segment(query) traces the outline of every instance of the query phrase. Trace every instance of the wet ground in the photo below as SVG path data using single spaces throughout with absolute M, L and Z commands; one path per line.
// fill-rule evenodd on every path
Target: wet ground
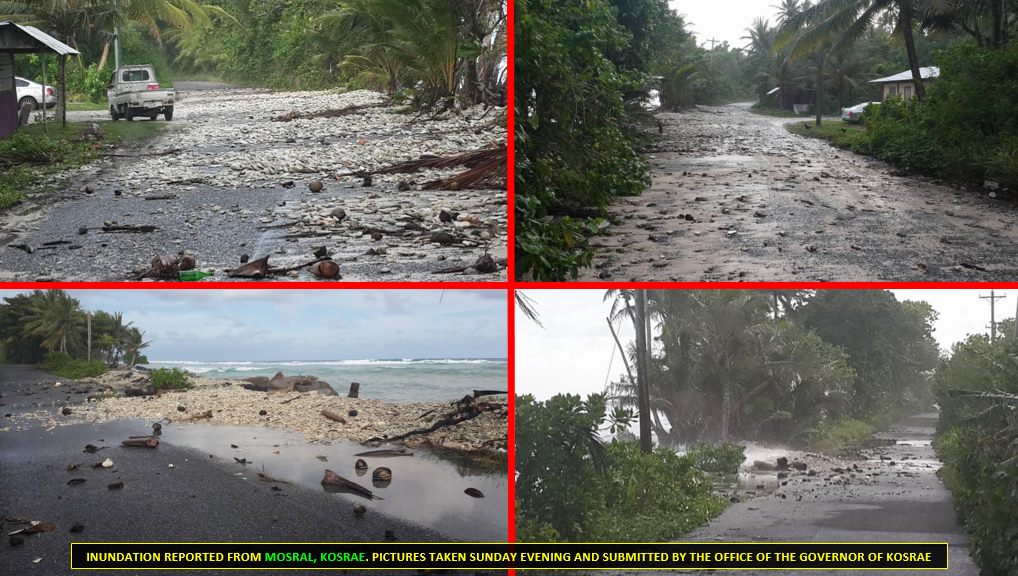
M 353 465 L 360 447 L 348 444 L 310 445 L 297 435 L 262 429 L 198 425 L 165 425 L 158 449 L 122 448 L 119 442 L 129 436 L 151 433 L 145 422 L 127 421 L 96 425 L 75 425 L 45 429 L 22 416 L 43 407 L 56 411 L 86 400 L 89 391 L 69 381 L 59 388 L 38 386 L 40 382 L 52 383 L 55 378 L 27 367 L 0 366 L 0 516 L 55 522 L 58 530 L 29 536 L 21 546 L 12 547 L 5 535 L 0 544 L 0 573 L 66 574 L 70 541 L 164 541 L 325 542 L 382 541 L 388 529 L 401 541 L 505 540 L 507 527 L 507 476 L 416 450 L 414 457 L 366 458 L 372 469 L 381 465 L 392 469 L 392 483 L 385 487 L 374 487 L 370 475 L 358 476 Z M 371 501 L 349 494 L 324 492 L 319 482 L 326 468 L 366 486 L 384 499 Z M 486 497 L 477 499 L 462 493 L 467 486 L 480 489 Z M 362 517 L 352 513 L 356 503 L 369 508 Z M 101 448 L 94 454 L 82 453 L 86 443 Z M 91 467 L 107 458 L 115 464 L 110 468 Z M 123 481 L 123 489 L 111 490 L 107 485 Z M 68 531 L 75 523 L 84 525 L 80 533 Z M 72 478 L 84 478 L 83 484 L 67 485 Z M 19 527 L 4 521 L 5 533 Z M 280 482 L 265 481 L 258 472 Z
M 747 451 L 747 468 L 752 465 L 752 459 L 779 455 L 809 463 L 807 471 L 792 470 L 778 478 L 778 472 L 743 472 L 740 476 L 742 484 L 756 489 L 756 496 L 734 503 L 710 524 L 683 537 L 682 542 L 949 542 L 949 571 L 908 571 L 909 574 L 948 574 L 952 576 L 977 576 L 980 572 L 969 556 L 969 541 L 956 518 L 951 496 L 937 475 L 940 464 L 931 446 L 937 420 L 937 414 L 923 414 L 906 419 L 875 438 L 884 445 L 863 451 L 859 459 L 848 460 L 791 451 Z M 797 571 L 798 575 L 842 574 L 860 576 L 872 571 Z M 741 574 L 745 571 L 714 571 L 713 574 Z M 649 572 L 655 576 L 672 573 Z
M 118 155 L 64 175 L 55 192 L 34 193 L 28 201 L 0 214 L 0 281 L 120 281 L 133 279 L 135 271 L 147 269 L 154 257 L 187 251 L 196 257 L 199 269 L 217 272 L 215 281 L 228 281 L 225 271 L 239 266 L 242 258 L 269 256 L 272 267 L 287 268 L 314 260 L 313 251 L 323 247 L 338 262 L 345 281 L 505 281 L 507 203 L 505 190 L 467 189 L 454 191 L 422 190 L 423 183 L 460 173 L 466 168 L 377 176 L 369 183 L 349 173 L 377 169 L 428 155 L 447 156 L 506 144 L 503 109 L 474 109 L 436 119 L 418 118 L 396 106 L 380 106 L 381 96 L 373 93 L 303 92 L 283 93 L 192 82 L 179 87 L 174 119 L 160 136 L 135 149 L 107 151 Z M 272 120 L 295 111 L 305 114 L 363 106 L 362 111 L 333 118 L 301 118 L 286 123 Z M 107 223 L 157 227 L 150 233 L 105 233 L 97 229 Z M 502 264 L 497 271 L 482 273 L 471 267 L 486 253 Z M 71 121 L 106 121 L 109 116 L 103 112 L 69 113 Z M 272 278 L 308 281 L 317 279 L 304 269 Z M 314 194 L 307 185 L 320 180 L 325 189 Z M 452 234 L 438 243 L 430 241 L 437 231 Z M 338 207 L 346 212 L 342 219 L 329 217 Z M 469 268 L 461 273 L 437 273 L 456 268 Z M 31 246 L 31 254 L 10 245 Z
M 604 236 L 593 239 L 596 255 L 593 267 L 581 272 L 580 281 L 1012 281 L 1018 279 L 1018 205 L 1006 194 L 966 188 L 902 172 L 886 164 L 832 147 L 824 141 L 792 135 L 784 128 L 788 120 L 752 114 L 744 104 L 701 108 L 688 112 L 658 114 L 665 133 L 649 155 L 654 182 L 640 197 L 619 198 L 610 209 L 613 222 Z

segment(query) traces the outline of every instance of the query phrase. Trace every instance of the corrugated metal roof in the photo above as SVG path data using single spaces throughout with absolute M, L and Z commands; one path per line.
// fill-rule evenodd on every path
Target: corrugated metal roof
M 8 27 L 13 27 L 30 36 L 53 52 L 59 55 L 74 55 L 79 54 L 79 52 L 42 31 L 32 26 L 21 25 L 8 21 L 0 22 L 0 29 Z
M 903 72 L 892 76 L 869 81 L 872 83 L 883 83 L 904 82 L 911 81 L 913 78 L 911 70 L 907 70 Z M 925 80 L 939 77 L 940 71 L 938 67 L 925 67 L 920 68 L 921 78 Z

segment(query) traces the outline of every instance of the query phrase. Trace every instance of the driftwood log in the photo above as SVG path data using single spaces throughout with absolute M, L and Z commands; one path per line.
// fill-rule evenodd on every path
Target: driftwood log
M 355 454 L 354 456 L 363 457 L 388 457 L 409 456 L 413 456 L 414 454 L 408 451 L 405 449 L 390 449 L 374 450 Z
M 333 421 L 343 424 L 347 424 L 347 420 L 341 415 L 327 409 L 321 410 L 321 415 Z
M 372 491 L 356 483 L 346 479 L 332 471 L 327 469 L 321 483 L 324 489 L 328 491 L 337 491 L 346 492 L 358 495 L 368 499 L 382 499 L 374 495 Z
M 430 434 L 442 428 L 454 426 L 473 419 L 484 413 L 503 409 L 504 405 L 492 403 L 475 403 L 469 395 L 463 399 L 453 404 L 459 407 L 451 412 L 443 415 L 429 427 L 410 431 L 403 434 L 390 437 L 374 437 L 362 442 L 362 445 L 380 442 L 394 442 L 401 441 L 414 436 Z
M 139 447 L 156 448 L 159 444 L 159 440 L 154 437 L 150 437 L 143 439 L 130 439 L 122 441 L 122 445 L 126 447 Z

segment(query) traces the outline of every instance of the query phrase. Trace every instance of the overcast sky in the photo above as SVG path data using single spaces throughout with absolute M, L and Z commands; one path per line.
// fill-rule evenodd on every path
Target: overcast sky
M 610 303 L 602 302 L 604 290 L 523 290 L 534 301 L 544 328 L 539 327 L 518 315 L 516 325 L 516 393 L 533 394 L 542 400 L 559 393 L 585 394 L 602 391 L 609 375 L 615 380 L 625 372 L 605 320 L 610 310 Z M 978 295 L 989 295 L 989 290 L 893 290 L 899 300 L 921 300 L 929 302 L 939 313 L 934 335 L 943 350 L 949 350 L 952 344 L 973 333 L 988 333 L 990 309 L 987 301 L 978 299 Z M 997 320 L 1015 317 L 1017 291 L 995 291 L 1008 297 L 997 301 Z M 635 338 L 630 324 L 624 322 L 619 333 L 624 345 Z
M 746 34 L 745 30 L 750 27 L 755 17 L 761 16 L 770 20 L 773 26 L 777 11 L 772 7 L 778 2 L 774 0 L 670 0 L 669 4 L 677 12 L 686 16 L 687 29 L 695 34 L 700 45 L 708 44 L 711 38 L 721 41 L 728 41 L 732 47 L 744 47 L 747 42 L 740 38 Z
M 507 354 L 506 293 L 501 290 L 456 291 L 452 290 L 149 290 L 70 290 L 86 309 L 124 312 L 125 320 L 134 322 L 154 344 L 146 351 L 150 360 L 237 361 L 379 359 L 386 358 L 505 358 Z M 19 292 L 0 290 L 0 298 Z

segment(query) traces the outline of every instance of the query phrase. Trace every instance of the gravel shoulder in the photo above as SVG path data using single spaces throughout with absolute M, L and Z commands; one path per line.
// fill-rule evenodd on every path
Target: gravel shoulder
M 507 192 L 503 189 L 421 190 L 424 183 L 458 174 L 466 168 L 426 169 L 410 174 L 375 175 L 369 183 L 351 173 L 374 170 L 426 156 L 450 156 L 506 144 L 505 109 L 477 107 L 431 119 L 387 103 L 381 94 L 367 91 L 280 92 L 215 85 L 184 84 L 170 129 L 140 149 L 115 151 L 132 157 L 106 159 L 67 174 L 67 186 L 55 193 L 40 195 L 0 216 L 0 281 L 124 281 L 148 267 L 153 257 L 186 251 L 196 256 L 199 268 L 218 271 L 215 280 L 230 280 L 222 271 L 239 266 L 243 254 L 253 259 L 268 255 L 272 266 L 286 268 L 312 260 L 314 249 L 324 246 L 340 265 L 344 281 L 506 281 L 505 266 L 487 274 L 470 267 L 487 253 L 498 263 L 507 257 Z M 108 223 L 157 226 L 154 232 L 138 234 L 104 233 L 94 229 Z M 88 121 L 107 119 L 101 112 L 72 113 L 71 120 Z M 276 280 L 315 280 L 308 271 L 295 271 Z M 20 243 L 37 248 L 53 242 L 48 249 L 29 253 L 8 247 Z M 314 116 L 322 112 L 353 109 L 335 117 Z M 320 194 L 308 189 L 313 180 L 325 184 Z M 440 243 L 431 241 L 437 231 L 451 234 Z M 295 112 L 302 116 L 287 122 L 273 120 Z M 466 268 L 462 273 L 437 274 L 452 268 Z M 338 208 L 346 215 L 334 217 Z
M 20 546 L 13 547 L 5 534 L 22 526 L 3 519 L 4 538 L 0 545 L 0 574 L 68 574 L 70 541 L 309 541 L 320 542 L 383 541 L 389 529 L 402 541 L 449 541 L 449 532 L 419 526 L 373 510 L 362 516 L 352 513 L 356 500 L 325 493 L 296 483 L 281 484 L 261 482 L 238 475 L 239 465 L 205 451 L 176 445 L 170 436 L 156 450 L 122 448 L 118 441 L 130 434 L 145 434 L 138 424 L 125 421 L 52 427 L 32 419 L 30 413 L 46 406 L 59 413 L 59 407 L 83 401 L 85 396 L 63 387 L 40 386 L 53 378 L 30 367 L 0 366 L 0 401 L 4 427 L 0 435 L 0 516 L 54 522 L 57 530 L 28 536 Z M 93 469 L 91 463 L 109 457 L 116 465 L 108 469 Z M 94 454 L 82 454 L 85 443 L 108 447 Z M 66 484 L 71 477 L 87 480 L 76 487 Z M 119 481 L 125 486 L 118 490 L 108 489 L 107 484 Z M 450 516 L 442 519 L 448 526 L 462 519 Z M 84 525 L 80 533 L 68 531 L 75 523 Z M 65 470 L 69 463 L 82 463 L 76 471 Z M 401 471 L 393 464 L 394 480 Z
M 905 173 L 886 164 L 832 147 L 821 140 L 794 136 L 783 127 L 789 120 L 753 115 L 744 104 L 658 114 L 665 133 L 649 155 L 654 183 L 639 197 L 619 198 L 610 208 L 612 226 L 592 243 L 596 250 L 594 266 L 580 273 L 580 281 L 963 281 L 1012 281 L 1018 278 L 1018 229 L 1018 210 L 1012 200 L 990 197 L 986 191 L 964 189 L 941 181 Z

